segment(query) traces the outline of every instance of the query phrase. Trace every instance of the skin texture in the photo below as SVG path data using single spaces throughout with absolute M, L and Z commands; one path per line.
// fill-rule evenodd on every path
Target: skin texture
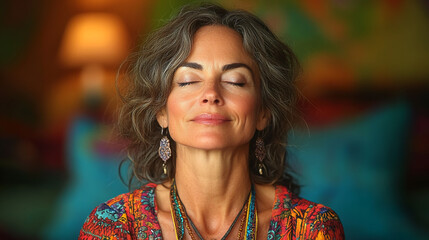
M 178 192 L 190 217 L 205 239 L 220 239 L 227 230 L 244 203 L 250 190 L 250 182 L 248 160 L 249 142 L 257 130 L 265 129 L 270 114 L 260 108 L 260 92 L 257 66 L 243 48 L 241 36 L 233 30 L 223 26 L 206 26 L 199 29 L 194 37 L 194 41 L 190 55 L 175 73 L 170 94 L 167 101 L 167 106 L 156 116 L 161 127 L 168 127 L 170 135 L 176 143 L 176 181 Z M 266 238 L 274 196 L 274 187 L 256 185 L 256 190 L 259 224 L 258 239 Z M 174 239 L 174 231 L 170 213 L 169 190 L 170 183 L 165 183 L 166 187 L 159 185 L 156 190 L 156 197 L 159 210 L 158 217 L 165 239 Z M 238 223 L 231 233 L 233 237 L 238 231 Z

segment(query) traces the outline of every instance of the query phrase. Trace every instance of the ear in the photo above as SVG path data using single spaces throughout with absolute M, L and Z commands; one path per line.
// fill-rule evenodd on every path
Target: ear
M 167 128 L 168 126 L 168 118 L 167 113 L 165 108 L 161 109 L 156 115 L 157 121 L 159 125 L 163 128 Z
M 257 120 L 256 127 L 257 130 L 260 131 L 264 130 L 268 124 L 271 117 L 271 114 L 269 110 L 265 109 L 264 109 L 260 111 L 258 115 L 259 115 Z

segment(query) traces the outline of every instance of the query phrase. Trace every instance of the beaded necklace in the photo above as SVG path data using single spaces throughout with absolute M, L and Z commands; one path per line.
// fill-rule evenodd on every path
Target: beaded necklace
M 170 190 L 171 212 L 175 233 L 177 240 L 183 240 L 185 233 L 185 226 L 192 240 L 195 240 L 195 237 L 191 229 L 192 228 L 197 235 L 200 240 L 203 240 L 203 238 L 188 215 L 187 215 L 185 207 L 181 201 L 179 196 L 177 192 L 177 189 L 174 178 L 173 183 Z M 251 190 L 249 194 L 248 200 L 244 203 L 242 208 L 225 234 L 221 240 L 223 240 L 227 237 L 243 211 L 245 213 L 241 221 L 239 231 L 237 235 L 237 239 L 241 238 L 243 230 L 245 230 L 244 239 L 247 240 L 252 240 L 256 239 L 257 233 L 257 213 L 255 203 L 255 192 L 253 184 Z M 246 223 L 243 229 L 244 222 Z

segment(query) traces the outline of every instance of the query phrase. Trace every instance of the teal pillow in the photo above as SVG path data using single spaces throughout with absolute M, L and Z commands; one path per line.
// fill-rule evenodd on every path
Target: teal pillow
M 339 215 L 342 221 L 347 239 L 414 239 L 419 237 L 416 230 L 410 222 L 400 201 L 404 170 L 405 157 L 409 143 L 410 109 L 405 102 L 396 102 L 386 106 L 382 107 L 356 119 L 323 129 L 310 129 L 310 131 L 292 131 L 289 138 L 288 154 L 289 160 L 297 172 L 298 181 L 302 185 L 301 196 L 309 200 L 324 204 L 334 209 Z
M 58 200 L 57 204 L 50 208 L 54 213 L 50 223 L 43 230 L 42 239 L 77 239 L 81 228 L 85 220 L 92 210 L 101 203 L 129 190 L 121 181 L 119 175 L 119 165 L 124 156 L 120 151 L 116 151 L 113 144 L 108 144 L 108 140 L 105 139 L 108 132 L 107 126 L 92 117 L 86 116 L 80 116 L 75 118 L 70 126 L 67 138 L 66 150 L 67 154 L 66 159 L 70 176 L 68 183 Z M 123 167 L 123 176 L 126 176 L 127 167 Z

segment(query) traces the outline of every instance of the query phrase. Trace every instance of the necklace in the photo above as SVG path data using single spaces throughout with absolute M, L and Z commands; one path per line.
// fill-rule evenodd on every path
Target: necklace
M 239 230 L 237 236 L 237 238 L 238 240 L 241 239 L 242 234 L 243 230 L 244 223 L 246 219 L 247 213 L 247 204 L 245 207 L 243 216 L 240 223 Z
M 257 233 L 258 220 L 256 207 L 256 203 L 255 190 L 253 184 L 251 188 L 251 193 L 249 197 L 250 199 L 248 205 L 248 207 L 246 225 L 245 230 L 246 228 L 246 234 L 244 239 L 247 240 L 256 239 Z
M 237 215 L 227 231 L 221 239 L 221 240 L 225 240 L 233 228 L 235 224 L 236 223 L 247 204 L 247 200 L 243 205 L 241 209 Z M 199 238 L 201 240 L 203 240 L 204 239 L 199 232 L 195 225 L 189 217 L 187 213 L 186 209 L 182 203 L 181 205 L 183 206 L 184 214 L 185 215 L 188 222 Z M 177 196 L 178 198 L 181 203 L 181 201 L 180 197 L 178 194 Z M 250 193 L 249 194 L 250 196 Z
M 187 214 L 186 209 L 181 200 L 178 194 L 176 184 L 173 178 L 173 183 L 170 190 L 171 212 L 174 227 L 176 236 L 176 239 L 180 240 L 184 238 L 185 226 L 192 240 L 195 240 L 195 235 L 194 237 L 193 231 L 195 232 L 200 240 L 203 240 L 203 238 L 194 224 Z M 225 240 L 228 236 L 242 213 L 244 210 L 244 215 L 241 220 L 239 231 L 237 235 L 237 239 L 241 238 L 243 230 L 245 230 L 244 238 L 245 240 L 256 239 L 257 227 L 257 215 L 255 203 L 255 190 L 252 184 L 248 199 L 243 205 L 240 211 L 227 231 L 221 239 L 221 240 Z M 246 223 L 244 228 L 243 229 L 244 223 Z

